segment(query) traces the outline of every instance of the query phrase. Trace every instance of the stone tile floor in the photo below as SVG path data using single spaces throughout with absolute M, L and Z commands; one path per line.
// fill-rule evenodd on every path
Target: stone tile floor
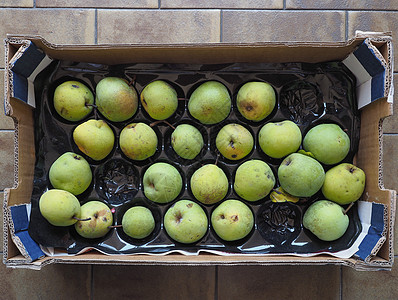
M 128 43 L 245 42 L 268 41 L 343 41 L 353 37 L 355 30 L 374 31 L 391 31 L 396 45 L 398 34 L 398 0 L 367 1 L 293 0 L 202 0 L 118 0 L 114 1 L 96 0 L 79 1 L 39 0 L 2 0 L 0 4 L 0 36 L 5 37 L 7 33 L 16 34 L 37 34 L 54 43 L 69 44 Z M 328 266 L 218 267 L 160 267 L 148 266 L 50 265 L 39 271 L 8 269 L 0 265 L 0 299 L 212 299 L 398 299 L 398 266 L 394 266 L 392 272 L 358 272 L 346 267 Z M 396 103 L 393 108 L 396 115 L 385 120 L 384 125 L 384 184 L 386 188 L 398 190 L 398 107 Z M 0 110 L 0 199 L 3 189 L 13 185 L 13 122 L 4 116 L 2 104 Z M 4 76 L 4 50 L 0 48 L 0 77 Z M 3 89 L 3 80 L 0 80 L 0 93 Z

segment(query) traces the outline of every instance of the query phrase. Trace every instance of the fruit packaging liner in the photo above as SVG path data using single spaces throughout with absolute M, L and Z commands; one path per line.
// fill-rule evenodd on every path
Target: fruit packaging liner
M 223 255 L 236 254 L 248 255 L 285 254 L 309 256 L 325 253 L 340 257 L 351 257 L 358 249 L 358 244 L 365 238 L 370 226 L 362 223 L 358 212 L 359 200 L 348 212 L 350 222 L 347 231 L 340 239 L 330 242 L 321 241 L 302 226 L 302 214 L 312 202 L 323 198 L 321 192 L 295 203 L 274 203 L 267 197 L 255 202 L 249 202 L 240 198 L 233 189 L 234 173 L 239 165 L 250 159 L 261 159 L 268 163 L 277 179 L 277 169 L 283 159 L 273 159 L 264 154 L 258 145 L 257 133 L 265 123 L 288 119 L 293 121 L 299 126 L 303 136 L 313 126 L 323 123 L 334 123 L 340 125 L 349 135 L 351 142 L 349 153 L 343 162 L 353 162 L 359 143 L 360 118 L 355 95 L 356 78 L 341 61 L 315 64 L 303 63 L 237 63 L 217 65 L 179 64 L 152 64 L 106 65 L 64 61 L 54 61 L 35 78 L 35 138 L 36 156 L 35 171 L 28 230 L 30 237 L 49 255 L 63 254 L 75 255 L 93 248 L 107 255 L 120 254 L 143 254 L 162 255 L 173 252 L 194 255 L 204 251 Z M 182 123 L 191 124 L 198 128 L 204 137 L 205 146 L 195 160 L 186 160 L 179 157 L 171 147 L 170 139 L 172 128 L 163 122 L 152 126 L 159 138 L 158 149 L 153 157 L 139 162 L 128 159 L 121 151 L 117 142 L 120 131 L 128 124 L 135 122 L 144 122 L 150 124 L 154 122 L 140 105 L 135 115 L 127 121 L 118 123 L 107 121 L 95 108 L 88 117 L 77 123 L 65 121 L 54 110 L 52 99 L 55 87 L 66 80 L 77 80 L 86 84 L 94 93 L 96 84 L 103 78 L 110 76 L 121 77 L 133 82 L 138 94 L 150 82 L 158 79 L 167 81 L 175 88 L 180 99 L 177 111 L 166 121 L 175 126 Z M 90 187 L 78 197 L 81 204 L 93 199 L 101 200 L 114 210 L 114 224 L 120 224 L 124 212 L 132 206 L 142 205 L 150 209 L 155 217 L 156 225 L 152 234 L 144 239 L 138 240 L 128 237 L 121 228 L 114 228 L 101 239 L 86 239 L 79 236 L 73 227 L 58 227 L 51 225 L 41 216 L 38 205 L 40 196 L 47 190 L 52 188 L 48 178 L 48 172 L 51 165 L 59 156 L 68 151 L 77 153 L 85 157 L 92 169 L 93 181 Z M 229 182 L 229 191 L 225 199 L 238 199 L 248 204 L 254 214 L 255 225 L 251 233 L 241 241 L 226 242 L 218 238 L 210 224 L 210 214 L 218 204 L 204 205 L 195 200 L 190 190 L 189 179 L 195 170 L 206 163 L 216 163 L 227 175 Z M 163 228 L 163 216 L 167 209 L 179 199 L 190 199 L 200 204 L 207 214 L 209 225 L 206 235 L 196 243 L 187 245 L 173 241 Z M 232 101 L 232 108 L 229 117 L 222 122 L 211 126 L 202 124 L 190 116 L 187 107 L 189 96 L 197 86 L 207 80 L 215 80 L 224 84 L 229 90 Z M 75 126 L 89 119 L 103 119 L 112 127 L 116 138 L 115 147 L 109 156 L 101 161 L 94 161 L 81 152 L 73 142 L 72 133 Z M 184 184 L 180 194 L 173 202 L 166 204 L 157 204 L 145 198 L 142 181 L 143 174 L 150 165 L 160 161 L 170 163 L 180 171 Z M 265 120 L 256 123 L 245 120 L 236 109 L 236 94 L 240 86 L 249 81 L 264 81 L 272 84 L 277 96 L 277 104 L 274 110 Z M 250 154 L 241 160 L 233 161 L 224 158 L 216 152 L 215 135 L 226 123 L 239 123 L 249 129 L 255 139 L 255 145 Z M 332 167 L 324 165 L 325 172 Z M 362 211 L 372 211 L 371 206 Z

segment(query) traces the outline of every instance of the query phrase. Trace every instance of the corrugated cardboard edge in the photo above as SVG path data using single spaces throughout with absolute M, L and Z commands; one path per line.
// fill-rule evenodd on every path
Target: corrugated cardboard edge
M 69 257 L 69 256 L 53 258 L 47 257 L 31 263 L 21 255 L 8 259 L 8 248 L 7 241 L 9 237 L 7 216 L 9 192 L 5 190 L 3 208 L 5 212 L 4 225 L 4 248 L 3 261 L 9 267 L 16 267 L 36 269 L 40 269 L 48 264 L 55 263 L 87 264 L 138 265 L 189 265 L 191 266 L 200 265 L 290 265 L 337 264 L 352 267 L 358 270 L 386 270 L 391 269 L 393 258 L 393 232 L 395 209 L 395 202 L 396 194 L 391 192 L 390 206 L 391 208 L 389 216 L 390 221 L 389 232 L 390 241 L 389 248 L 390 257 L 388 261 L 375 258 L 366 263 L 354 258 L 347 260 L 343 260 L 330 257 L 312 257 L 307 259 L 294 257 L 290 257 L 289 261 L 286 261 L 284 257 L 267 256 L 267 261 L 253 257 L 249 258 L 240 256 L 238 260 L 224 257 L 210 260 L 195 259 L 190 261 L 185 261 L 178 256 L 163 256 L 161 261 L 153 257 L 139 256 L 118 257 L 117 259 L 107 256 L 89 253 L 76 257 Z M 5 44 L 12 43 L 16 45 L 25 45 L 26 41 L 32 39 L 38 41 L 50 49 L 84 49 L 90 50 L 100 48 L 107 49 L 111 47 L 120 47 L 143 46 L 134 44 L 124 45 L 80 45 L 76 48 L 76 45 L 57 45 L 49 43 L 39 36 L 34 36 L 30 37 L 24 36 L 19 37 L 9 37 Z M 299 43 L 260 43 L 257 45 L 296 47 L 301 46 L 322 47 L 326 45 L 337 47 L 343 47 L 352 43 L 358 38 L 369 39 L 369 34 L 367 33 L 362 36 L 358 35 L 354 38 L 346 42 L 336 43 L 309 43 L 305 42 Z M 391 36 L 374 34 L 370 38 L 371 42 L 382 43 L 391 43 Z M 382 177 L 382 155 L 380 155 L 379 168 L 379 187 L 383 189 Z M 16 166 L 16 176 L 18 173 L 18 148 L 15 152 Z M 12 115 L 12 108 L 9 102 L 6 111 L 6 115 Z M 16 133 L 15 138 L 17 147 L 18 137 L 18 125 L 14 118 L 16 125 L 15 129 Z M 379 138 L 379 146 L 382 150 L 382 127 Z M 178 47 L 192 47 L 192 45 L 177 44 Z M 381 245 L 377 245 L 374 250 L 375 256 Z M 228 46 L 248 46 L 246 44 L 233 44 Z M 158 47 L 163 45 L 145 45 L 145 47 Z M 8 99 L 9 91 L 5 88 L 6 99 Z M 6 55 L 6 71 L 8 67 L 8 55 Z M 390 44 L 388 57 L 392 57 Z M 18 185 L 18 177 L 16 177 L 14 187 Z M 177 45 L 167 45 L 171 48 Z M 392 79 L 392 69 L 389 74 Z M 9 79 L 7 78 L 8 83 L 4 86 L 8 87 Z M 256 44 L 250 44 L 254 48 Z M 389 112 L 392 113 L 392 107 Z M 392 81 L 388 81 L 390 85 Z

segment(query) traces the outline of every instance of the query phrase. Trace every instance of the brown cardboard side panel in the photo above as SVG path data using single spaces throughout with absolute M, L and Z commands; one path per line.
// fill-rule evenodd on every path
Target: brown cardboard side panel
M 357 165 L 364 170 L 366 177 L 365 189 L 363 199 L 365 201 L 381 203 L 387 206 L 388 215 L 387 218 L 387 224 L 393 224 L 393 212 L 395 215 L 394 191 L 384 189 L 382 182 L 382 155 L 381 151 L 382 139 L 382 128 L 381 130 L 382 119 L 392 114 L 392 105 L 384 98 L 373 102 L 365 107 L 361 112 L 361 124 L 359 149 L 357 155 Z M 390 246 L 392 233 L 390 226 L 388 226 L 387 239 L 377 255 L 389 261 L 392 256 Z
M 16 120 L 15 137 L 15 158 L 16 187 L 9 190 L 9 200 L 8 205 L 11 206 L 25 203 L 29 203 L 33 187 L 34 168 L 35 160 L 34 126 L 33 110 L 30 106 L 23 102 L 14 98 L 10 98 L 10 102 L 12 109 L 9 114 Z
M 364 38 L 340 43 L 307 43 L 303 42 L 277 43 L 270 42 L 247 44 L 233 44 L 223 43 L 201 44 L 142 44 L 82 45 L 58 45 L 52 44 L 39 37 L 22 37 L 22 39 L 30 39 L 50 57 L 54 59 L 98 63 L 111 65 L 115 64 L 136 63 L 199 63 L 216 64 L 238 62 L 269 62 L 273 63 L 280 62 L 320 62 L 338 60 L 342 60 L 358 46 L 362 42 Z

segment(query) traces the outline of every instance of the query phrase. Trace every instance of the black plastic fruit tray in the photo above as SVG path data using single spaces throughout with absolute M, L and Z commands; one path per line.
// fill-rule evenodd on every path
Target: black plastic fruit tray
M 235 63 L 219 65 L 157 64 L 106 65 L 61 61 L 55 61 L 40 73 L 35 82 L 36 105 L 35 114 L 35 133 L 36 161 L 29 233 L 36 242 L 44 246 L 66 249 L 68 253 L 75 254 L 88 247 L 97 249 L 107 254 L 164 253 L 176 250 L 188 253 L 197 253 L 203 250 L 224 253 L 260 254 L 271 253 L 293 253 L 300 254 L 325 252 L 337 252 L 349 248 L 360 233 L 361 227 L 356 207 L 349 210 L 350 224 L 344 236 L 334 242 L 323 242 L 302 226 L 302 215 L 312 202 L 322 198 L 321 191 L 310 198 L 302 199 L 297 203 L 273 203 L 268 196 L 254 203 L 243 200 L 233 190 L 234 174 L 239 165 L 248 160 L 261 159 L 268 163 L 273 171 L 278 185 L 277 170 L 283 159 L 273 159 L 264 154 L 258 144 L 258 132 L 265 123 L 290 119 L 299 126 L 303 136 L 312 127 L 321 123 L 335 123 L 343 127 L 351 139 L 351 149 L 344 162 L 352 162 L 358 146 L 360 121 L 355 94 L 355 78 L 341 62 L 333 62 L 318 64 L 287 63 L 279 64 L 255 64 Z M 118 145 L 118 136 L 123 127 L 133 122 L 143 122 L 150 124 L 155 123 L 139 104 L 136 115 L 124 122 L 114 123 L 107 120 L 95 109 L 85 120 L 73 123 L 64 120 L 54 110 L 52 100 L 55 87 L 67 80 L 83 81 L 94 93 L 96 84 L 103 78 L 109 76 L 122 77 L 132 82 L 138 93 L 151 81 L 160 79 L 169 82 L 176 90 L 180 99 L 177 111 L 167 121 L 174 126 L 187 122 L 198 128 L 203 135 L 205 144 L 200 154 L 193 160 L 182 159 L 172 149 L 170 141 L 172 128 L 165 123 L 160 122 L 153 126 L 159 141 L 155 155 L 143 161 L 133 161 L 124 156 Z M 94 175 L 92 185 L 78 198 L 82 204 L 93 198 L 102 201 L 114 209 L 114 224 L 120 224 L 125 211 L 136 204 L 148 207 L 153 213 L 156 223 L 155 229 L 149 237 L 139 240 L 128 237 L 121 228 L 114 228 L 101 239 L 85 239 L 77 234 L 74 227 L 57 227 L 50 224 L 41 216 L 38 206 L 40 196 L 48 189 L 52 188 L 48 178 L 48 172 L 51 165 L 58 157 L 69 150 L 85 157 L 90 164 Z M 201 166 L 208 163 L 215 163 L 225 171 L 229 181 L 229 190 L 225 199 L 238 199 L 249 205 L 255 217 L 255 225 L 251 233 L 241 241 L 226 242 L 217 237 L 210 225 L 211 212 L 221 202 L 211 205 L 204 205 L 195 200 L 190 190 L 190 176 Z M 207 214 L 209 225 L 206 235 L 196 243 L 187 245 L 173 241 L 163 228 L 163 217 L 167 209 L 179 199 L 190 199 L 200 204 Z M 207 80 L 215 80 L 224 84 L 231 94 L 232 108 L 229 117 L 221 123 L 213 125 L 204 125 L 191 117 L 187 109 L 188 99 L 194 89 Z M 159 161 L 168 162 L 179 170 L 183 179 L 183 189 L 175 201 L 165 204 L 156 204 L 144 196 L 142 180 L 145 170 L 152 164 Z M 73 142 L 72 133 L 76 125 L 93 118 L 105 120 L 114 131 L 116 140 L 114 149 L 108 157 L 101 161 L 94 161 L 82 153 Z M 277 104 L 273 112 L 262 122 L 249 122 L 241 116 L 236 107 L 236 94 L 240 86 L 249 81 L 264 81 L 270 83 L 276 91 Z M 215 144 L 215 138 L 219 130 L 227 123 L 240 123 L 252 132 L 255 142 L 254 148 L 249 155 L 238 161 L 227 160 L 218 153 Z M 332 166 L 324 166 L 325 171 Z

